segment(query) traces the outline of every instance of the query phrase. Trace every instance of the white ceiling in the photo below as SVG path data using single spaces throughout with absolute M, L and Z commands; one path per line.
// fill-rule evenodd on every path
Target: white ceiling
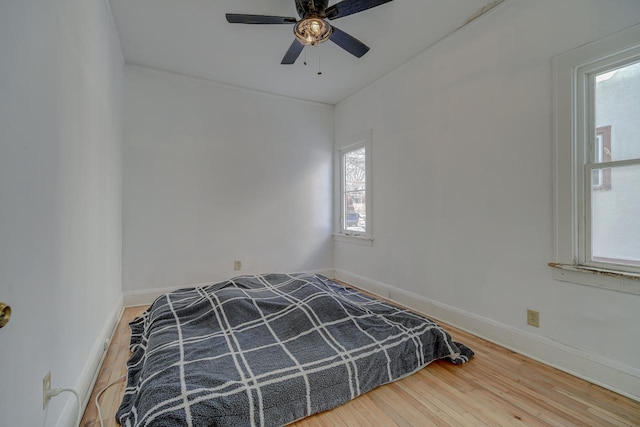
M 359 60 L 329 41 L 317 47 L 307 48 L 307 66 L 303 65 L 304 52 L 294 65 L 281 65 L 280 61 L 294 39 L 292 25 L 256 25 L 230 24 L 226 22 L 225 13 L 238 13 L 272 15 L 297 17 L 294 0 L 110 0 L 111 6 L 126 62 L 202 78 L 222 83 L 281 95 L 331 104 L 335 104 L 397 67 L 461 26 L 473 15 L 487 4 L 490 0 L 396 0 L 354 15 L 331 21 L 331 24 L 350 34 L 369 46 L 371 50 Z M 322 75 L 317 75 L 319 56 Z

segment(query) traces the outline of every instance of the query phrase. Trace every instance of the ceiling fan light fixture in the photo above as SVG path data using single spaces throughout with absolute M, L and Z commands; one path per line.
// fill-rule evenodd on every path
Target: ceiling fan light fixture
M 296 23 L 294 27 L 294 34 L 298 41 L 304 45 L 314 45 L 322 43 L 330 38 L 332 31 L 332 27 L 325 21 L 317 17 L 307 17 Z

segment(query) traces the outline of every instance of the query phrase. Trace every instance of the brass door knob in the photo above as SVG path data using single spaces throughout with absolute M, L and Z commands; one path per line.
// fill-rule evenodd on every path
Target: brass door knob
M 3 302 L 0 302 L 0 328 L 4 327 L 9 321 L 11 316 L 11 310 L 10 306 Z

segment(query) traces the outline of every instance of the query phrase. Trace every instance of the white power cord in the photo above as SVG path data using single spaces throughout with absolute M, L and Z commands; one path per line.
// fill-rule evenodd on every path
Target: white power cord
M 101 427 L 103 427 L 103 418 L 101 410 L 99 403 L 99 399 L 104 392 L 109 388 L 119 382 L 126 378 L 126 374 L 125 374 L 112 382 L 103 388 L 96 394 L 95 401 L 94 400 L 98 413 L 98 417 L 100 424 Z
M 55 388 L 57 389 L 52 389 L 48 391 L 47 396 L 50 398 L 54 397 L 64 392 L 70 392 L 75 396 L 77 404 L 77 412 L 75 426 L 78 426 L 81 420 L 81 402 L 78 394 L 75 390 L 66 388 Z

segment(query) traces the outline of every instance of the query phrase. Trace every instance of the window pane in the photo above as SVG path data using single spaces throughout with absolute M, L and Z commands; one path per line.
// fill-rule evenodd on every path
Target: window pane
M 612 184 L 608 191 L 602 191 L 601 187 L 592 186 L 591 197 L 591 248 L 593 261 L 606 262 L 640 266 L 640 163 L 629 166 L 621 166 L 613 168 L 592 169 L 592 183 L 602 179 L 609 174 Z M 593 175 L 599 175 L 598 179 Z
M 365 160 L 366 152 L 364 147 L 363 147 L 344 154 L 344 199 L 343 226 L 344 230 L 359 233 L 366 233 L 366 164 Z
M 640 158 L 640 63 L 636 63 L 596 75 L 595 98 L 596 142 L 592 155 L 592 163 Z M 611 135 L 606 135 L 607 130 Z M 610 137 L 610 141 L 605 140 Z

